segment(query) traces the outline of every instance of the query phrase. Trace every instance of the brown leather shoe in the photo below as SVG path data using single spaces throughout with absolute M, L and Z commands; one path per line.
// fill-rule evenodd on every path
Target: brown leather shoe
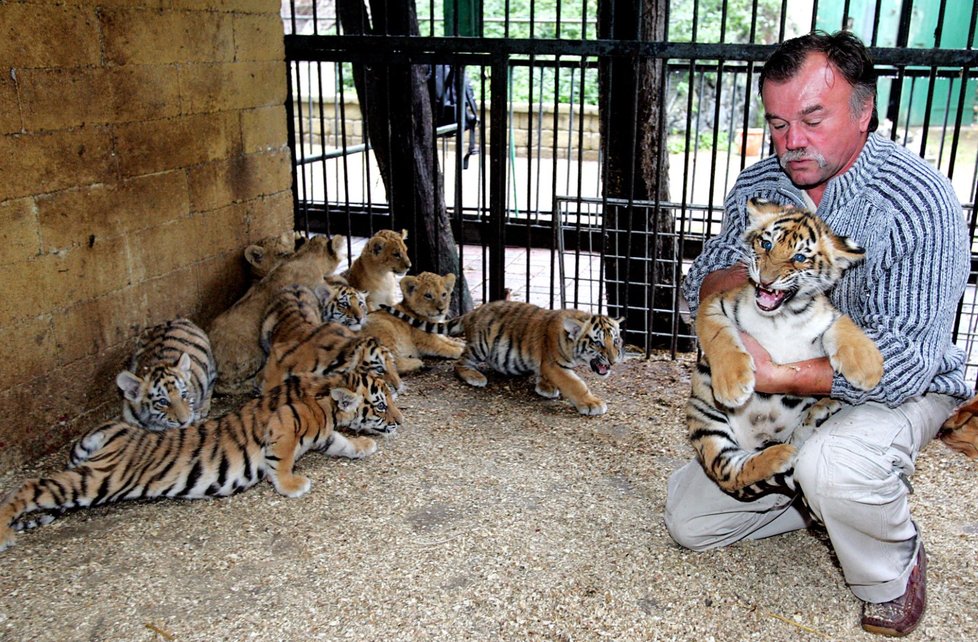
M 861 624 L 863 629 L 872 633 L 897 637 L 908 635 L 915 629 L 921 620 L 926 606 L 926 565 L 927 559 L 922 541 L 917 554 L 916 564 L 909 577 L 905 593 L 894 600 L 882 603 L 864 603 Z

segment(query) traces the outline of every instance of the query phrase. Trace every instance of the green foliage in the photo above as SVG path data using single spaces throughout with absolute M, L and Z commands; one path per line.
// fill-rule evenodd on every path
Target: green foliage
M 726 42 L 731 43 L 749 43 L 772 44 L 777 42 L 779 33 L 781 0 L 671 0 L 670 10 L 669 39 L 676 42 L 693 42 L 695 26 L 695 42 L 710 43 Z M 755 33 L 753 41 L 750 40 L 753 8 L 755 1 L 757 5 L 757 16 L 753 26 Z M 726 9 L 725 20 L 723 13 Z
M 718 131 L 716 142 L 714 141 L 712 129 L 698 132 L 695 136 L 691 136 L 689 142 L 689 149 L 697 148 L 701 150 L 707 150 L 711 149 L 715 146 L 719 151 L 728 151 L 730 147 L 729 135 L 726 131 Z M 678 132 L 669 134 L 667 141 L 667 149 L 670 154 L 681 154 L 687 152 L 687 144 L 685 132 Z

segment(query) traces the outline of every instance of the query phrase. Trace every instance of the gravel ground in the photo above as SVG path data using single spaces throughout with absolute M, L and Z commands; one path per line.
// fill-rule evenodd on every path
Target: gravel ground
M 567 401 L 538 399 L 527 380 L 492 378 L 487 389 L 472 389 L 455 379 L 447 362 L 409 379 L 399 401 L 407 424 L 368 460 L 350 462 L 309 453 L 298 467 L 314 481 L 310 493 L 299 499 L 283 498 L 267 482 L 233 497 L 215 500 L 135 502 L 76 512 L 19 537 L 16 545 L 0 555 L 0 640 L 688 640 L 875 639 L 858 628 L 859 603 L 846 588 L 824 532 L 803 531 L 707 553 L 692 553 L 674 545 L 661 521 L 668 475 L 690 456 L 683 419 L 690 361 L 628 360 L 607 380 L 586 377 L 593 390 L 609 403 L 609 414 L 599 418 L 579 417 Z M 930 553 L 928 614 L 912 640 L 978 640 L 978 534 L 976 466 L 936 441 L 919 458 L 912 503 Z M 64 453 L 0 477 L 0 489 L 9 490 L 23 477 L 58 468 Z

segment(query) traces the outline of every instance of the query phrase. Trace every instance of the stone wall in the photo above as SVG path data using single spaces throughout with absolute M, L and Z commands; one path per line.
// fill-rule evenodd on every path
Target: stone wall
M 143 328 L 171 317 L 186 316 L 203 325 L 242 294 L 246 286 L 241 251 L 247 242 L 292 228 L 291 177 L 285 118 L 286 79 L 279 0 L 32 0 L 0 4 L 0 313 L 0 474 L 53 448 L 119 411 L 120 397 L 113 380 L 132 350 L 133 338 Z

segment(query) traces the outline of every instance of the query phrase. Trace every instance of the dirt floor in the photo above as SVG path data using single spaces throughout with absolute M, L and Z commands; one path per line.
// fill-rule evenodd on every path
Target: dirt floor
M 586 376 L 593 390 L 609 403 L 607 416 L 581 418 L 566 401 L 539 399 L 527 380 L 492 378 L 487 389 L 472 389 L 455 379 L 447 362 L 407 379 L 408 387 L 399 400 L 407 424 L 366 461 L 341 461 L 313 453 L 300 460 L 299 470 L 313 479 L 312 491 L 298 500 L 280 497 L 267 482 L 230 498 L 215 500 L 135 502 L 76 512 L 18 537 L 16 545 L 0 555 L 0 640 L 622 640 L 875 639 L 858 628 L 859 603 L 846 588 L 824 533 L 803 531 L 703 554 L 682 550 L 670 540 L 662 521 L 667 476 L 690 457 L 683 420 L 690 361 L 629 359 L 606 381 Z M 978 640 L 978 484 L 978 465 L 935 441 L 920 455 L 912 504 L 930 553 L 928 614 L 912 640 Z M 58 468 L 63 454 L 0 477 L 1 491 L 11 490 L 22 478 Z

